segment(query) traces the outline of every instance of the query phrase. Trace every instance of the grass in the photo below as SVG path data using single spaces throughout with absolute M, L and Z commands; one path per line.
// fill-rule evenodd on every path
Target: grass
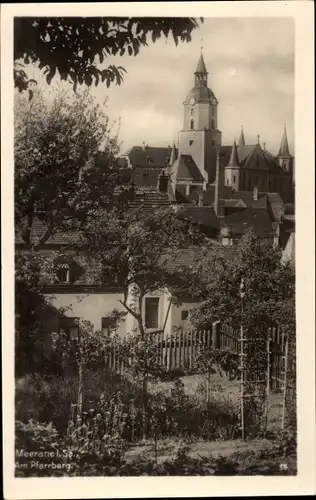
M 210 376 L 210 386 L 215 388 L 215 392 L 222 391 L 222 396 L 228 397 L 236 402 L 236 404 L 240 404 L 240 385 L 238 381 L 231 381 L 227 378 L 215 374 Z M 280 428 L 282 409 L 282 393 L 274 393 L 269 396 L 268 419 L 268 431 L 272 432 Z M 199 388 L 205 383 L 206 377 L 203 375 L 189 375 L 181 377 L 181 379 L 184 385 L 184 389 L 186 394 L 191 397 L 200 399 L 202 397 L 199 393 Z M 150 389 L 153 392 L 159 391 L 170 392 L 173 384 L 172 382 L 161 382 L 157 384 L 151 384 Z
M 296 468 L 295 457 L 288 457 L 274 456 L 274 447 L 277 433 L 280 429 L 282 394 L 271 394 L 269 402 L 268 425 L 267 439 L 231 439 L 232 435 L 224 436 L 229 426 L 229 421 L 223 419 L 217 428 L 222 430 L 214 434 L 214 439 L 206 438 L 205 433 L 200 432 L 200 426 L 197 433 L 191 433 L 189 437 L 160 437 L 156 443 L 151 439 L 130 443 L 125 456 L 125 460 L 132 465 L 135 461 L 143 459 L 160 465 L 175 458 L 177 451 L 185 442 L 188 460 L 205 461 L 210 463 L 215 460 L 231 460 L 238 464 L 237 456 L 250 453 L 247 464 L 256 471 L 265 464 L 261 460 L 261 452 L 269 452 L 277 472 L 280 464 L 285 463 L 292 471 Z M 34 376 L 29 379 L 21 379 L 17 381 L 16 402 L 16 410 L 18 419 L 25 421 L 30 417 L 40 420 L 52 420 L 61 430 L 68 419 L 70 403 L 75 396 L 75 381 L 70 378 L 66 380 L 42 381 Z M 229 381 L 227 378 L 212 374 L 210 381 L 211 402 L 217 411 L 213 415 L 223 417 L 240 404 L 240 384 L 236 381 Z M 138 398 L 137 387 L 123 377 L 112 376 L 105 373 L 92 374 L 86 381 L 85 388 L 85 398 L 94 399 L 102 392 L 111 393 L 118 388 L 123 392 L 125 398 L 134 397 Z M 193 407 L 201 408 L 205 403 L 205 376 L 199 375 L 182 376 L 185 395 L 190 397 Z M 152 394 L 158 393 L 169 394 L 173 405 L 178 405 L 185 418 L 189 419 L 187 411 L 182 405 L 181 400 L 177 402 L 171 394 L 175 382 L 161 382 L 149 384 L 149 389 Z M 195 424 L 199 422 L 194 412 L 189 420 Z M 212 425 L 218 421 L 209 416 Z

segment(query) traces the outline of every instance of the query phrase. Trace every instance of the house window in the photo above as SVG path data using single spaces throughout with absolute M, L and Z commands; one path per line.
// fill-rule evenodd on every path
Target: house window
M 69 340 L 73 340 L 78 338 L 79 332 L 79 328 L 78 324 L 79 318 L 71 317 L 61 317 L 59 321 L 59 331 L 62 333 L 66 333 L 67 335 Z
M 228 187 L 229 183 L 229 178 L 227 178 L 226 180 L 226 184 Z
M 58 281 L 61 283 L 69 283 L 70 281 L 70 265 L 67 263 L 63 263 L 58 265 L 56 273 L 57 275 Z
M 187 320 L 189 316 L 189 311 L 185 310 L 184 310 L 182 311 L 181 312 L 181 320 Z
M 101 320 L 101 330 L 103 334 L 110 335 L 114 330 L 115 332 L 117 325 L 117 319 L 110 316 L 107 317 L 102 317 Z
M 146 298 L 145 301 L 145 324 L 146 328 L 158 328 L 158 322 L 159 302 L 159 298 Z
M 191 116 L 193 116 L 194 112 L 194 110 L 192 107 L 190 111 Z
M 211 129 L 214 129 L 215 127 L 215 123 L 213 118 L 211 121 Z
M 236 180 L 236 176 L 233 176 L 233 181 L 235 184 Z
M 194 128 L 194 121 L 192 118 L 190 121 L 190 130 L 193 130 Z
M 212 110 L 212 116 L 215 116 L 215 111 L 213 107 Z

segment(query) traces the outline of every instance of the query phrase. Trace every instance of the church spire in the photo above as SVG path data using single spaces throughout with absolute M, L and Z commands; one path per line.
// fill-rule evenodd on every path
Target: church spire
M 279 151 L 279 156 L 288 157 L 290 157 L 291 156 L 289 150 L 287 135 L 286 126 L 285 124 L 283 134 Z
M 175 143 L 173 143 L 173 144 L 170 157 L 169 162 L 169 166 L 172 166 L 174 163 L 176 159 L 176 152 Z
M 207 76 L 208 74 L 204 60 L 202 49 L 201 48 L 201 53 L 197 66 L 195 73 L 195 85 L 197 86 L 202 85 L 207 86 Z
M 233 145 L 229 162 L 227 166 L 230 167 L 237 167 L 239 166 L 239 162 L 238 158 L 236 142 L 234 141 Z
M 203 53 L 201 49 L 201 54 L 198 63 L 197 68 L 195 74 L 200 73 L 204 74 L 208 74 L 204 60 L 203 55 Z
M 245 139 L 243 129 L 243 125 L 241 128 L 240 136 L 238 141 L 238 145 L 241 146 L 245 146 Z

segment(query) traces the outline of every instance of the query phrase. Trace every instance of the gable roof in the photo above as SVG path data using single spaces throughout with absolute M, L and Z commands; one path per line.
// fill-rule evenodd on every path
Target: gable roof
M 208 207 L 190 206 L 188 207 L 181 207 L 177 214 L 178 217 L 185 220 L 188 220 L 199 225 L 209 228 L 218 229 L 220 228 L 220 224 L 219 220 L 214 211 L 213 207 Z
M 266 238 L 270 236 L 274 233 L 273 226 L 273 222 L 267 210 L 264 210 L 260 208 L 252 208 L 252 207 L 231 214 L 226 216 L 225 219 L 224 224 L 229 227 L 230 230 L 233 235 L 239 236 L 245 233 L 247 230 L 252 229 L 256 236 L 262 238 Z
M 65 230 L 63 231 L 57 231 L 52 234 L 45 243 L 45 245 L 65 245 L 74 244 L 78 243 L 79 239 L 79 232 L 72 230 L 67 231 Z M 47 226 L 43 220 L 42 221 L 39 215 L 38 217 L 34 217 L 31 232 L 31 237 L 30 239 L 32 243 L 36 243 L 40 239 L 43 237 L 47 229 Z M 19 245 L 19 244 L 23 245 L 25 244 L 21 235 L 17 232 L 15 236 L 15 244 Z
M 151 211 L 156 208 L 166 208 L 170 206 L 170 201 L 168 193 L 161 193 L 155 188 L 147 187 L 145 188 L 136 189 L 135 193 L 129 204 L 130 207 L 133 208 L 141 207 L 145 211 Z
M 191 155 L 181 154 L 177 159 L 169 171 L 171 176 L 176 179 L 184 179 L 191 180 L 197 182 L 203 182 L 204 180 L 202 175 Z
M 124 153 L 121 157 L 124 157 L 128 156 L 130 162 L 133 167 L 159 167 L 163 168 L 168 164 L 170 156 L 172 151 L 171 147 L 157 147 L 147 146 L 143 147 L 139 146 L 134 146 Z
M 214 256 L 214 252 L 218 256 L 226 260 L 230 260 L 235 258 L 238 254 L 238 249 L 235 247 L 227 247 L 223 246 L 216 242 L 212 242 L 212 246 L 208 249 L 206 251 L 200 248 L 196 247 L 189 248 L 182 251 L 177 254 L 177 259 L 171 258 L 170 259 L 166 258 L 165 263 L 165 269 L 169 272 L 175 272 L 180 269 L 184 266 L 192 266 L 204 258 L 211 258 Z

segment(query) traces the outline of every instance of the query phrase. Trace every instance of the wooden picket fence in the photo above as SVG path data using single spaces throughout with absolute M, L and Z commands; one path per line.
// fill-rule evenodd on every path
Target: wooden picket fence
M 214 322 L 211 330 L 194 330 L 186 332 L 180 331 L 175 331 L 171 335 L 167 336 L 161 331 L 150 333 L 153 341 L 157 347 L 157 360 L 159 365 L 163 367 L 168 371 L 176 369 L 192 369 L 194 363 L 201 349 L 205 347 L 222 350 L 229 350 L 235 353 L 240 353 L 239 331 L 221 327 L 220 322 Z M 285 337 L 281 329 L 273 329 L 269 332 L 270 338 L 270 371 L 271 389 L 276 389 L 282 386 L 284 373 L 285 345 Z M 118 353 L 111 351 L 108 355 L 105 360 L 107 367 L 117 373 L 123 373 L 129 370 L 133 360 L 123 361 Z

